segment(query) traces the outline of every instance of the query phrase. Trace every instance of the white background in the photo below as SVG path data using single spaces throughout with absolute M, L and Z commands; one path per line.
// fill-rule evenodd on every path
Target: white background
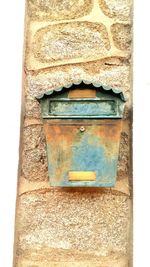
M 16 199 L 17 177 L 20 123 L 22 78 L 22 58 L 23 48 L 24 26 L 24 11 L 25 1 L 17 0 L 6 0 L 0 2 L 0 96 L 0 267 L 12 267 L 13 250 L 14 230 L 15 203 Z M 145 0 L 141 1 L 136 0 L 134 8 L 134 66 L 133 70 L 134 106 L 134 151 L 133 155 L 134 163 L 134 267 L 145 267 L 150 266 L 150 124 L 150 40 L 150 2 Z

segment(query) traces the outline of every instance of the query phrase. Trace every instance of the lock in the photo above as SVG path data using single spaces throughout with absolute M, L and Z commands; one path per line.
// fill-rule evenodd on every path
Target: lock
M 124 106 L 126 99 L 122 91 L 107 87 L 97 84 L 84 81 L 80 81 L 80 82 L 64 86 L 55 89 L 37 97 L 37 99 L 41 105 L 42 115 L 46 138 L 49 177 L 51 186 L 66 187 L 111 187 L 115 186 L 116 180 L 118 156 Z
M 84 132 L 85 131 L 85 127 L 83 126 L 81 126 L 80 129 L 81 132 Z

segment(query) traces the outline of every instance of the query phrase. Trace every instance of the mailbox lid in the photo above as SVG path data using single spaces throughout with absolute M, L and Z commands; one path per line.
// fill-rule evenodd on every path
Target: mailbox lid
M 103 120 L 105 119 L 97 120 L 50 120 L 44 119 L 44 125 L 47 142 L 48 168 L 50 181 L 51 186 L 70 187 L 111 187 L 115 185 L 116 178 L 119 147 L 119 143 L 121 128 L 121 120 Z M 84 127 L 85 131 L 81 131 L 81 127 Z
M 103 100 L 98 98 L 94 98 L 96 99 L 78 99 L 74 100 L 62 99 L 51 99 L 48 104 L 49 105 L 48 112 L 44 117 L 53 118 L 95 118 L 114 117 L 119 117 L 120 113 L 119 112 L 117 99 L 116 101 L 112 99 Z
M 87 85 L 82 82 L 79 86 L 72 84 L 71 88 L 66 90 L 64 86 L 60 89 L 55 89 L 54 91 L 50 91 L 38 97 L 38 99 L 41 103 L 42 109 L 42 114 L 43 118 L 57 119 L 58 118 L 87 118 L 85 119 L 94 118 L 122 118 L 125 100 L 124 94 L 119 90 L 115 90 L 109 87 L 106 90 L 106 87 L 99 85 L 91 84 L 87 86 Z

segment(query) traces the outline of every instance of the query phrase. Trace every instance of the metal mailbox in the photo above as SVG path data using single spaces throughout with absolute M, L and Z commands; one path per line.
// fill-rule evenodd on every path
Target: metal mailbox
M 44 94 L 37 97 L 37 100 L 41 103 L 42 115 L 44 123 L 44 127 L 46 136 L 49 178 L 51 186 L 68 187 L 112 187 L 115 185 L 117 170 L 118 155 L 119 151 L 120 135 L 122 127 L 122 121 L 124 106 L 126 100 L 124 94 L 119 90 L 115 90 L 109 87 L 105 87 L 100 84 L 91 83 L 86 81 L 81 81 L 78 83 L 71 84 L 49 91 Z

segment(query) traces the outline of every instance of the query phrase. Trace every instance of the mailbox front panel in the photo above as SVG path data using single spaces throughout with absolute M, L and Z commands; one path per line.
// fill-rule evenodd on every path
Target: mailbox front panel
M 121 119 L 113 120 L 115 119 L 89 120 L 54 120 L 44 119 L 44 125 L 46 134 L 47 142 L 48 167 L 50 182 L 51 186 L 70 187 L 111 187 L 115 185 L 117 167 L 119 144 L 121 128 Z

